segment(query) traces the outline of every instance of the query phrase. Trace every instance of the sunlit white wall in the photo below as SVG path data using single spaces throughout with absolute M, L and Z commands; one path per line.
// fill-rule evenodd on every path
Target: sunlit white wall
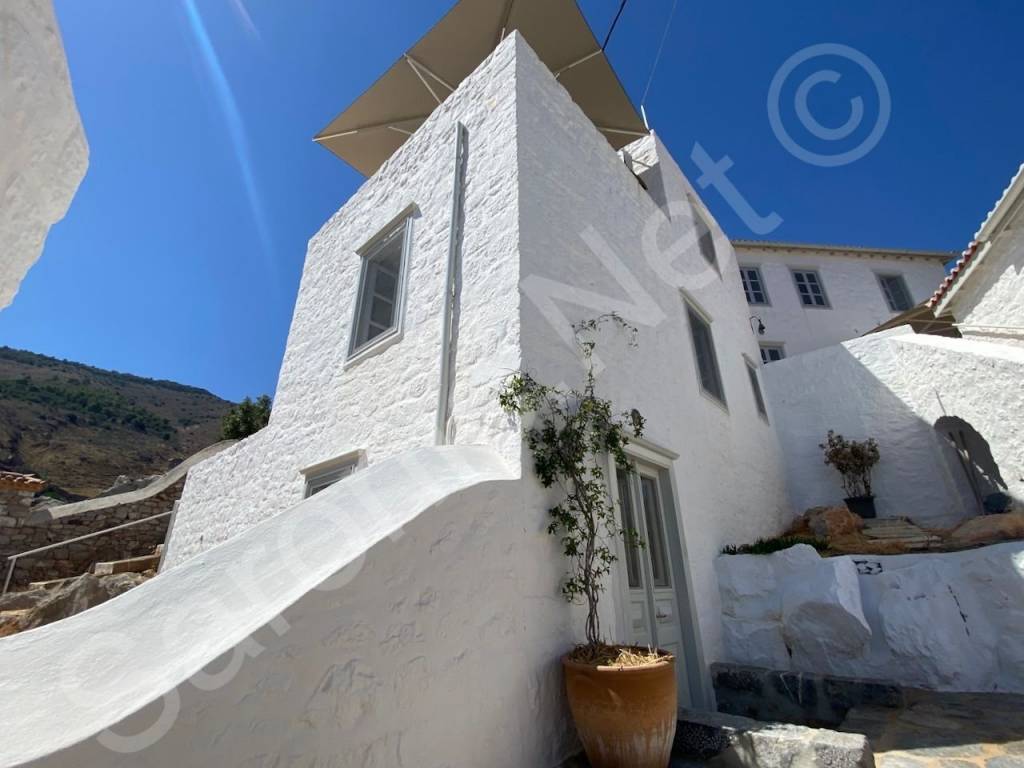
M 63 46 L 51 0 L 19 0 L 0 4 L 0 243 L 4 243 L 0 266 L 0 310 L 12 302 L 27 272 L 40 255 L 50 227 L 64 216 L 88 165 L 88 148 L 72 91 Z

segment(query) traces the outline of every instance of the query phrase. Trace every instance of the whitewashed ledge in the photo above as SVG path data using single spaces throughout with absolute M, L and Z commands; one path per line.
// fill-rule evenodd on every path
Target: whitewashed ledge
M 1010 542 L 954 553 L 928 553 L 886 556 L 861 555 L 821 558 L 811 546 L 800 545 L 769 555 L 722 555 L 716 563 L 723 615 L 724 661 L 779 670 L 883 680 L 907 686 L 947 691 L 1024 693 L 1024 553 L 1024 542 Z

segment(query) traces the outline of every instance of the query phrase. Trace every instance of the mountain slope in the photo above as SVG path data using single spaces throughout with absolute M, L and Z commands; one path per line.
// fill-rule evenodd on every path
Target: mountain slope
M 92 497 L 110 486 L 119 475 L 134 477 L 163 473 L 170 465 L 219 440 L 221 419 L 232 404 L 198 388 L 110 371 L 0 346 L 0 469 L 35 473 L 70 494 Z

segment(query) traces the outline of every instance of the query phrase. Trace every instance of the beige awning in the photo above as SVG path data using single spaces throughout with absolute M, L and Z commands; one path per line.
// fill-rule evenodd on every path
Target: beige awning
M 314 139 L 366 176 L 371 175 L 391 156 L 445 98 L 490 54 L 499 42 L 513 30 L 519 31 L 591 120 L 617 149 L 647 133 L 643 120 L 634 107 L 574 0 L 460 0 L 447 15 L 365 92 L 317 135 Z

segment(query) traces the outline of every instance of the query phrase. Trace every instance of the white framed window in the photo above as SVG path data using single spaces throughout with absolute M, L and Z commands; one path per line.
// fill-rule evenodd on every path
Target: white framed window
M 794 270 L 792 272 L 798 295 L 802 304 L 807 307 L 830 308 L 825 289 L 819 274 L 816 270 Z
M 781 360 L 785 358 L 784 344 L 761 343 L 760 346 L 760 354 L 762 363 L 766 364 L 770 362 Z
M 913 308 L 914 304 L 903 276 L 899 274 L 878 274 L 877 276 L 882 290 L 891 311 L 896 312 L 902 312 Z
M 408 214 L 398 223 L 390 227 L 363 249 L 360 278 L 349 347 L 349 359 L 386 340 L 397 337 L 401 331 L 404 309 L 405 278 L 411 241 L 412 215 Z
M 307 468 L 301 471 L 305 478 L 305 487 L 304 498 L 308 498 L 322 491 L 356 472 L 364 462 L 365 453 L 361 450 L 348 453 L 330 460 Z
M 756 365 L 744 355 L 744 361 L 746 365 L 754 399 L 756 408 L 759 414 L 767 421 L 768 417 L 766 406 L 760 383 Z
M 763 277 L 760 268 L 756 266 L 740 266 L 740 272 L 744 291 L 748 305 L 768 305 L 769 303 Z
M 726 405 L 724 389 L 712 333 L 710 320 L 687 300 L 686 305 L 688 322 L 690 329 L 699 381 L 702 391 L 722 405 Z

